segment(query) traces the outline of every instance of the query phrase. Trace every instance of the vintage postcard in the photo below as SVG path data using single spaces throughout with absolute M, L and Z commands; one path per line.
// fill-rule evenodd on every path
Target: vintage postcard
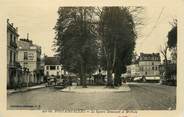
M 38 116 L 101 116 L 126 117 L 154 117 L 156 116 L 161 117 L 165 116 L 170 117 L 184 117 L 183 98 L 183 67 L 183 37 L 184 32 L 183 28 L 182 1 L 149 1 L 134 2 L 114 1 L 110 2 L 105 0 L 101 1 L 69 1 L 33 0 L 29 1 L 19 0 L 0 0 L 0 25 L 1 29 L 0 44 L 2 56 L 1 59 L 1 88 L 0 92 L 2 101 L 2 106 L 0 112 L 0 116 L 4 117 L 23 116 L 33 117 Z

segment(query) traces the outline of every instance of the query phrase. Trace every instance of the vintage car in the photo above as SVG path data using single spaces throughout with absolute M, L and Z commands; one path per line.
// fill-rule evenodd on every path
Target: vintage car
M 47 88 L 49 86 L 54 86 L 56 83 L 56 78 L 53 76 L 49 76 L 47 79 L 47 85 L 46 83 Z

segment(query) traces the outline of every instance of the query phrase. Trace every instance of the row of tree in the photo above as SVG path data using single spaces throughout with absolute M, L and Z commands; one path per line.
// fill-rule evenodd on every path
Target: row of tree
M 139 11 L 143 8 L 135 7 L 105 7 L 101 8 L 93 7 L 60 7 L 58 11 L 59 16 L 57 20 L 56 26 L 54 27 L 56 34 L 54 44 L 57 54 L 61 58 L 60 61 L 63 66 L 65 70 L 76 74 L 80 77 L 82 86 L 87 88 L 86 82 L 86 78 L 92 75 L 97 69 L 102 68 L 107 71 L 108 86 L 120 85 L 121 81 L 120 75 L 121 77 L 122 72 L 126 72 L 126 68 L 125 66 L 131 63 L 131 60 L 135 46 L 135 42 L 137 37 L 136 29 L 136 25 L 140 22 L 134 17 L 134 13 Z M 112 76 L 114 72 L 114 80 Z

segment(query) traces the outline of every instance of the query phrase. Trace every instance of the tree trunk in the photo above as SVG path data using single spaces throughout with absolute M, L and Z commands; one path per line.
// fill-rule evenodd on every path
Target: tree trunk
M 170 73 L 168 65 L 167 52 L 167 48 L 168 50 L 167 46 L 164 51 L 165 63 L 165 76 L 167 80 L 170 76 Z
M 115 84 L 114 82 L 115 86 L 121 86 L 121 72 L 117 70 L 116 72 L 115 70 L 115 80 L 114 78 Z
M 113 57 L 112 70 L 114 73 L 115 74 L 115 70 L 116 58 L 117 50 L 117 46 L 116 37 L 115 39 L 114 42 L 115 40 L 114 44 Z M 113 78 L 114 82 L 115 83 L 117 82 L 115 81 L 117 76 L 115 75 L 114 76 L 114 80 Z M 113 83 L 113 85 L 114 85 L 114 84 Z
M 112 73 L 111 60 L 109 59 L 109 55 L 107 58 L 107 86 L 112 86 L 113 82 L 112 84 Z
M 83 74 L 83 66 L 81 62 L 80 73 L 80 83 L 83 87 L 83 79 L 84 81 Z
M 117 43 L 116 45 L 116 38 L 114 44 L 113 59 L 112 68 L 113 69 L 115 69 L 116 57 L 116 52 L 117 46 L 116 48 Z
M 165 75 L 166 79 L 169 79 L 170 77 L 170 73 L 169 69 L 168 64 L 167 56 L 165 56 Z
M 83 81 L 83 88 L 87 88 L 87 86 L 86 79 L 87 81 L 86 76 L 87 66 L 88 65 L 84 64 L 84 68 Z

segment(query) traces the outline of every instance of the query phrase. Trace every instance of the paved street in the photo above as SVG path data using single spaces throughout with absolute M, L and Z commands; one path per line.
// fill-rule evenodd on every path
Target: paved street
M 34 90 L 20 93 L 16 93 L 8 95 L 7 103 L 8 107 L 8 109 L 32 109 L 53 110 L 77 110 L 81 109 L 84 110 L 88 109 L 93 110 L 91 109 L 98 110 L 121 110 L 129 109 L 132 110 L 166 110 L 175 109 L 176 107 L 176 87 L 171 86 L 167 86 L 158 84 L 144 83 L 139 84 L 135 83 L 129 83 L 128 85 L 131 90 L 130 91 L 120 92 L 103 92 L 89 93 L 67 92 L 61 92 L 60 90 L 50 87 L 39 89 Z

